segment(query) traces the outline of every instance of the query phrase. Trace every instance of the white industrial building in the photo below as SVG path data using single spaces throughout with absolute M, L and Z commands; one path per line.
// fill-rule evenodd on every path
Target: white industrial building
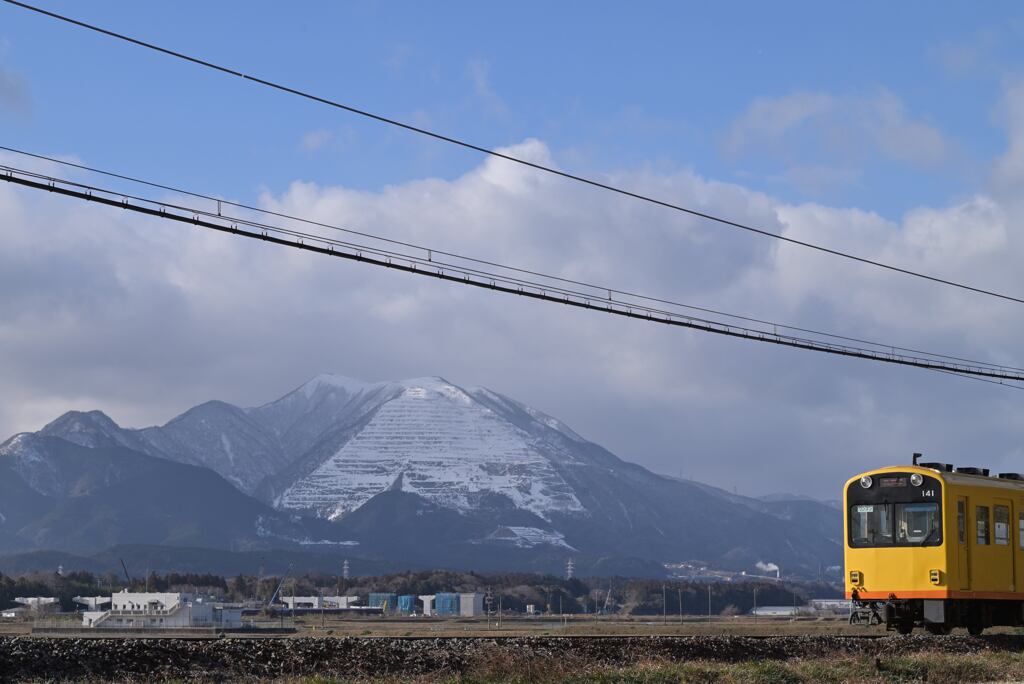
M 476 617 L 484 614 L 484 594 L 480 593 L 461 593 L 459 599 L 459 614 L 463 617 Z
M 751 610 L 748 614 L 760 617 L 793 617 L 801 615 L 809 615 L 813 614 L 813 610 L 803 606 L 790 606 L 759 606 Z
M 458 615 L 461 617 L 475 617 L 484 615 L 484 603 L 485 595 L 482 593 L 460 593 L 458 596 Z M 422 595 L 418 596 L 423 606 L 423 616 L 432 616 L 436 614 L 436 594 L 432 595 Z
M 282 596 L 278 598 L 288 609 L 299 610 L 340 610 L 356 607 L 359 601 L 359 597 L 355 596 Z
M 847 599 L 811 599 L 808 603 L 818 614 L 831 614 L 844 615 L 849 614 L 851 607 L 851 601 Z
M 110 596 L 95 596 L 87 597 L 77 596 L 72 599 L 77 604 L 83 606 L 85 610 L 92 611 L 100 611 L 111 604 L 112 600 Z
M 103 611 L 88 611 L 83 613 L 83 627 L 106 629 L 154 629 L 241 628 L 241 608 L 219 605 L 187 593 L 134 593 L 126 590 L 112 595 L 110 609 Z
M 54 612 L 58 612 L 60 608 L 59 600 L 54 597 L 15 597 L 14 602 L 24 606 L 26 610 L 35 613 Z

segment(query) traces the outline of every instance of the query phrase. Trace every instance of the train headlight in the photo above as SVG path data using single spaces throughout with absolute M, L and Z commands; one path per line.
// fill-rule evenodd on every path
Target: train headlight
M 851 585 L 857 586 L 861 584 L 863 580 L 863 577 L 861 572 L 857 570 L 850 570 L 849 577 Z
M 867 489 L 871 487 L 873 483 L 873 479 L 869 476 L 864 476 L 860 478 L 860 483 L 861 487 Z
M 910 481 L 913 486 L 919 486 L 923 483 L 923 478 L 921 474 L 917 473 L 912 473 L 910 476 Z
M 936 569 L 932 569 L 929 574 L 930 582 L 933 584 L 937 585 L 941 584 L 942 579 L 942 575 L 941 571 Z

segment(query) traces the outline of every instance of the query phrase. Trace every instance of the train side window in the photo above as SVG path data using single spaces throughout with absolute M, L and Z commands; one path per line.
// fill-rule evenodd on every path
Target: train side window
M 989 545 L 989 508 L 986 506 L 976 506 L 976 521 L 977 545 Z
M 1010 541 L 1009 522 L 1009 507 L 1002 505 L 994 505 L 994 540 L 996 545 L 1009 545 Z
M 1024 549 L 1024 513 L 1019 513 L 1018 519 L 1019 535 L 1019 545 L 1021 549 Z
M 966 524 L 965 501 L 957 501 L 957 522 L 958 540 L 961 544 L 966 543 Z M 1024 530 L 1024 514 L 1021 515 L 1021 529 Z M 1024 536 L 1021 537 L 1021 547 L 1024 548 Z

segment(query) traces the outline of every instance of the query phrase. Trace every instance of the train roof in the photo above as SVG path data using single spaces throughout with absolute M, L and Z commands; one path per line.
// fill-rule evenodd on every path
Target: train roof
M 936 467 L 927 467 L 933 464 L 921 465 L 911 465 L 907 464 L 882 467 L 862 472 L 848 479 L 845 484 L 844 488 L 857 481 L 863 476 L 898 472 L 903 473 L 918 473 L 936 478 L 945 483 L 966 486 L 981 486 L 1018 491 L 1024 490 L 1024 476 L 1013 473 L 1001 473 L 997 476 L 951 471 Z M 1009 475 L 1017 477 L 1003 477 Z M 934 464 L 938 466 L 946 464 Z

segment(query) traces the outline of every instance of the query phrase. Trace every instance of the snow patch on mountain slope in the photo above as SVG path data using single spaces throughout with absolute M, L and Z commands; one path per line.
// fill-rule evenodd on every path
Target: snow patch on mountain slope
M 461 389 L 439 378 L 422 378 L 401 382 L 403 392 L 385 403 L 362 430 L 316 469 L 290 486 L 278 500 L 282 508 L 315 510 L 333 519 L 356 509 L 375 495 L 395 486 L 455 510 L 471 510 L 485 494 L 496 493 L 508 497 L 516 507 L 533 512 L 543 518 L 553 512 L 583 512 L 583 507 L 568 484 L 533 444 L 531 435 L 509 423 Z
M 267 521 L 261 514 L 256 519 L 254 524 L 257 537 L 275 539 L 294 542 L 302 546 L 329 546 L 350 547 L 359 546 L 359 541 L 344 540 L 340 541 L 324 540 L 314 540 L 308 537 L 298 538 L 280 534 L 275 532 L 268 526 Z
M 235 456 L 231 446 L 230 441 L 225 433 L 221 433 L 221 441 L 224 451 L 228 458 L 231 466 L 234 467 L 235 463 Z
M 573 551 L 577 550 L 566 542 L 564 535 L 556 531 L 547 531 L 536 527 L 516 526 L 501 526 L 485 538 L 475 543 L 496 543 L 510 545 L 520 548 L 531 548 L 543 545 L 549 545 L 564 548 Z
M 382 383 L 368 383 L 343 376 L 334 374 L 321 374 L 311 379 L 296 390 L 308 399 L 312 398 L 321 390 L 341 389 L 348 394 L 355 394 L 362 391 L 379 387 Z
M 33 445 L 34 437 L 31 433 L 21 433 L 13 437 L 0 447 L 0 457 L 8 458 L 11 468 L 34 490 L 42 494 L 52 496 L 57 495 L 60 490 L 59 474 L 52 463 L 42 455 L 38 449 Z
M 536 409 L 482 387 L 474 387 L 466 390 L 471 396 L 486 403 L 491 403 L 506 411 L 521 411 L 534 421 L 558 432 L 573 441 L 585 444 L 586 440 L 561 421 Z

